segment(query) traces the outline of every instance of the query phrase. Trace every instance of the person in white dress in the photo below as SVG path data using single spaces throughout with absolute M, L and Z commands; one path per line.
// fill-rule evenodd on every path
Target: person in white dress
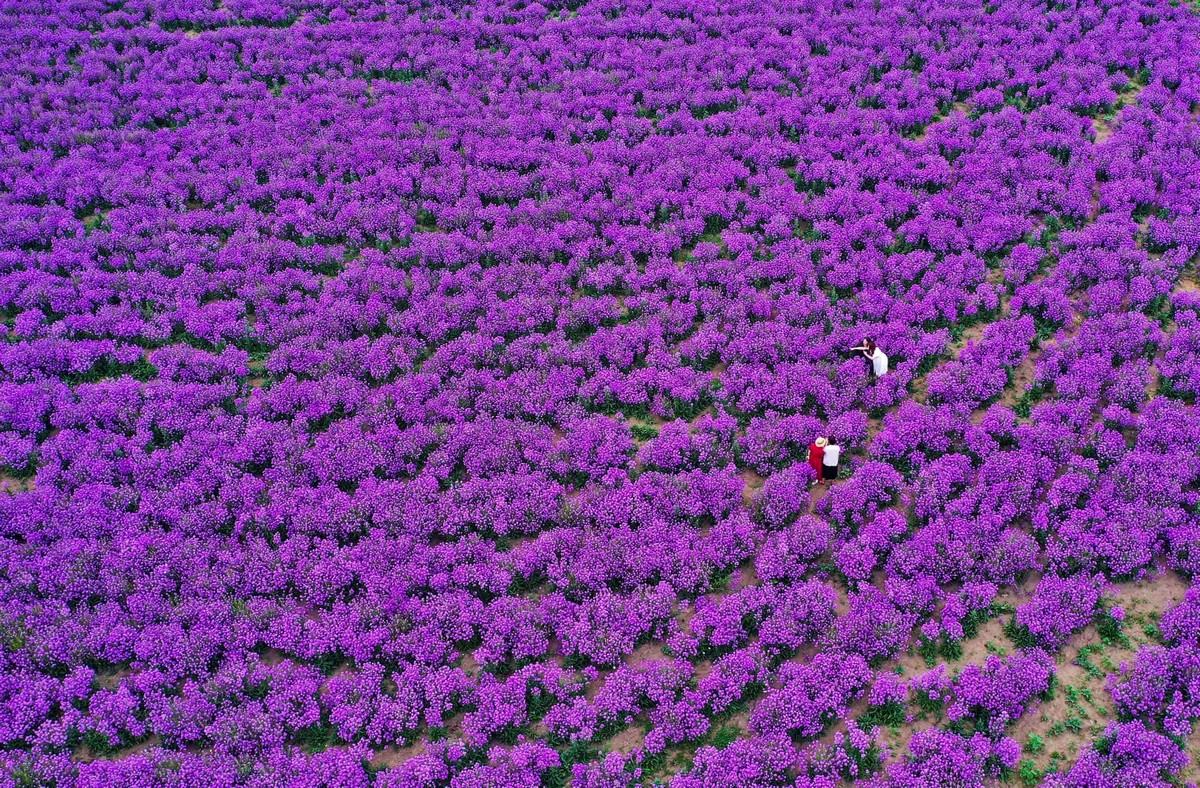
M 884 375 L 888 372 L 889 359 L 877 345 L 872 354 L 868 356 L 872 365 L 872 370 L 875 377 L 880 377 Z

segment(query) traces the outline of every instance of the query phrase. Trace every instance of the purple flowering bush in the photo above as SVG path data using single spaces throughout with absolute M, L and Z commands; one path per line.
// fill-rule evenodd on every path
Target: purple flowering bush
M 1067 774 L 1053 776 L 1047 781 L 1047 785 L 1075 787 L 1112 784 L 1121 785 L 1166 786 L 1176 783 L 1175 777 L 1187 762 L 1187 756 L 1165 736 L 1146 729 L 1140 721 L 1121 724 L 1113 723 L 1107 727 L 1102 738 L 1090 749 L 1084 753 Z
M 895 762 L 889 767 L 888 775 L 891 781 L 907 785 L 956 785 L 983 786 L 985 778 L 998 776 L 1002 770 L 1015 767 L 1021 748 L 1010 739 L 991 740 L 982 733 L 977 733 L 968 738 L 934 728 L 915 733 L 908 752 L 904 759 Z
M 1129 649 L 1104 684 L 1112 702 L 1047 781 L 1058 785 L 1159 784 L 1184 778 L 1197 703 L 1198 591 L 1152 621 L 1127 619 L 1119 588 L 1192 579 L 1200 572 L 1200 307 L 1195 260 L 1200 249 L 1200 15 L 1186 2 L 742 3 L 480 0 L 230 0 L 216 3 L 135 1 L 0 6 L 0 537 L 0 786 L 116 786 L 539 786 L 975 785 L 1016 775 L 1024 756 L 1014 730 L 1054 688 L 1065 656 L 1091 637 Z M 841 445 L 839 477 L 818 488 L 808 446 L 819 436 Z M 880 376 L 854 348 L 868 337 L 889 357 Z

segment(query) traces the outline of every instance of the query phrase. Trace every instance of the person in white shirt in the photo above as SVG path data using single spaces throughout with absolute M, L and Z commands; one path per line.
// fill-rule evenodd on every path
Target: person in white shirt
M 823 467 L 822 484 L 827 485 L 833 480 L 836 480 L 838 476 L 840 456 L 840 447 L 836 442 L 836 437 L 830 436 L 827 440 L 824 450 L 822 461 Z

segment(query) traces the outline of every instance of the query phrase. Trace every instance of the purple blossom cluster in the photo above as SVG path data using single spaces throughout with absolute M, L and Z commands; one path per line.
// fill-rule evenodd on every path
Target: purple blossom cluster
M 1169 786 L 1178 783 L 1177 775 L 1187 763 L 1187 757 L 1168 737 L 1148 729 L 1139 721 L 1124 723 L 1112 723 L 1106 729 L 1102 738 L 1082 755 L 1067 774 L 1050 776 L 1046 784 L 1056 788 L 1082 788 L 1101 785 Z
M 954 687 L 954 700 L 947 710 L 948 719 L 970 721 L 979 729 L 994 735 L 1000 735 L 1008 724 L 1020 718 L 1038 695 L 1044 694 L 1051 688 L 1054 675 L 1054 661 L 1044 652 L 1035 650 L 1003 659 L 990 654 L 983 666 L 971 664 L 966 666 L 956 680 Z
M 1010 729 L 1055 682 L 1055 657 L 1084 627 L 1120 628 L 1112 583 L 1200 573 L 1200 310 L 1194 261 L 1200 249 L 1200 15 L 1174 0 L 956 3 L 832 2 L 292 0 L 81 2 L 0 6 L 0 509 L 0 785 L 394 788 L 572 785 L 594 788 L 873 784 L 978 786 L 1007 774 L 1021 758 Z M 1159 785 L 1178 778 L 1200 699 L 1200 592 L 1193 591 L 1161 620 L 1164 644 L 1142 648 L 1110 681 L 1117 718 L 1054 785 Z M 1016 647 L 1008 657 L 898 679 L 893 660 L 917 648 L 951 653 L 997 615 Z M 947 720 L 891 748 L 884 728 L 907 718 L 910 703 L 939 709 Z M 820 436 L 841 445 L 840 479 L 817 489 L 807 449 Z M 890 358 L 883 375 L 852 350 L 867 336 Z
M 898 784 L 927 786 L 956 785 L 983 786 L 986 778 L 996 778 L 1002 771 L 1016 766 L 1020 756 L 1020 745 L 1012 739 L 1004 738 L 993 741 L 980 732 L 966 737 L 948 731 L 933 728 L 914 733 L 908 753 L 904 759 L 891 764 L 887 773 L 891 781 Z

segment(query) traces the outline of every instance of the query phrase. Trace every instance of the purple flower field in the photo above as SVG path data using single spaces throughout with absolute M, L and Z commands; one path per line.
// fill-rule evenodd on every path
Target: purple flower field
M 0 0 L 0 788 L 367 788 L 993 786 L 1136 788 L 1200 779 L 1200 493 L 1200 6 L 1193 0 L 727 0 Z M 816 486 L 809 443 L 836 436 L 842 457 L 829 484 Z M 867 336 L 889 357 L 881 375 L 855 350 Z

